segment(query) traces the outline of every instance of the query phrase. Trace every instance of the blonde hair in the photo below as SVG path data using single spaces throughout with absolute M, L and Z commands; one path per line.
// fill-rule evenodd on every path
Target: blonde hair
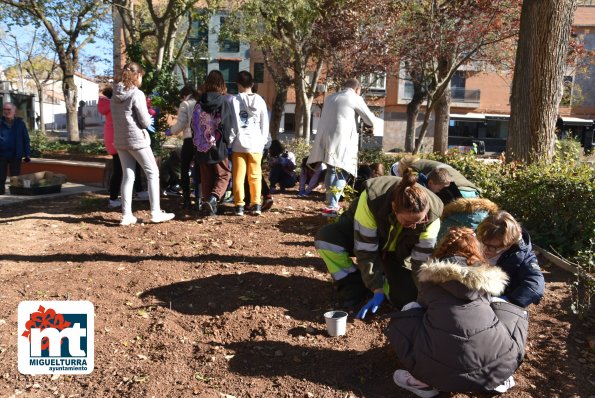
M 127 90 L 133 87 L 138 87 L 138 75 L 144 76 L 145 70 L 138 63 L 134 62 L 130 62 L 125 64 L 122 70 L 120 82 L 121 82 Z
M 399 170 L 399 175 L 402 176 L 404 175 L 406 169 L 411 168 L 413 163 L 421 159 L 420 158 L 420 157 L 413 155 L 408 155 L 404 157 L 399 161 L 398 172 Z
M 522 230 L 520 225 L 509 212 L 501 210 L 489 215 L 477 226 L 477 235 L 480 241 L 484 242 L 485 241 L 496 239 L 502 240 L 502 245 L 508 247 L 517 242 L 521 239 Z
M 433 254 L 433 258 L 441 259 L 453 256 L 460 256 L 465 258 L 468 265 L 480 264 L 487 263 L 481 249 L 480 244 L 474 233 L 473 229 L 465 227 L 451 227 L 444 238 L 439 243 Z

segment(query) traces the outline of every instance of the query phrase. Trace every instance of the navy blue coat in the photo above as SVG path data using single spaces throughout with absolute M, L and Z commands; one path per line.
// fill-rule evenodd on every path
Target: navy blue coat
M 533 252 L 530 237 L 527 231 L 523 230 L 521 240 L 503 253 L 501 255 L 495 264 L 509 275 L 509 282 L 503 294 L 507 297 L 510 302 L 521 307 L 527 307 L 529 304 L 538 303 L 544 294 L 545 284 L 543 275 L 538 264 L 537 258 Z
M 17 158 L 30 157 L 30 141 L 28 131 L 23 119 L 19 118 L 14 118 L 12 126 L 9 126 L 6 122 L 4 117 L 2 117 L 0 123 L 0 157 L 9 158 Z

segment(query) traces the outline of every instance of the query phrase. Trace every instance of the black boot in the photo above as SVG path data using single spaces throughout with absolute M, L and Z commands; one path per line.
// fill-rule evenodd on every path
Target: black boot
M 206 217 L 213 216 L 217 215 L 217 207 L 218 199 L 215 195 L 210 195 L 208 199 L 203 202 L 201 206 L 202 215 Z
M 365 286 L 361 277 L 359 270 L 358 270 L 341 279 L 336 282 L 337 289 L 341 304 L 346 309 L 351 310 L 356 309 L 357 305 L 371 292 Z
M 190 193 L 188 192 L 184 192 L 183 197 L 183 208 L 187 210 L 191 208 L 191 204 Z

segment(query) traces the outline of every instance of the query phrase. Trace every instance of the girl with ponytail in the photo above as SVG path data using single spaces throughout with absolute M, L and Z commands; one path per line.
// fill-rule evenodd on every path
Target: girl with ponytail
M 357 313 L 357 318 L 364 318 L 369 310 L 374 314 L 386 297 L 394 305 L 400 307 L 416 298 L 415 274 L 423 262 L 430 256 L 435 245 L 443 206 L 439 198 L 426 188 L 418 184 L 416 177 L 409 168 L 402 177 L 383 176 L 366 181 L 364 191 L 339 218 L 337 222 L 324 226 L 316 235 L 315 245 L 334 280 L 343 306 L 349 309 L 355 309 L 366 296 L 373 296 Z M 357 259 L 353 263 L 352 255 Z

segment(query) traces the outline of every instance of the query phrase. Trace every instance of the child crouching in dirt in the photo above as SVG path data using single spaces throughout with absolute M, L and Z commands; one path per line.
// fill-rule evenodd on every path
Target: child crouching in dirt
M 392 376 L 396 384 L 420 397 L 435 397 L 440 391 L 455 392 L 496 392 L 503 393 L 515 385 L 512 375 L 520 365 L 524 357 L 528 326 L 528 314 L 525 310 L 498 298 L 506 287 L 508 277 L 499 267 L 491 266 L 484 257 L 479 242 L 470 228 L 456 227 L 450 229 L 435 251 L 433 260 L 422 265 L 418 273 L 419 291 L 417 301 L 404 306 L 402 311 L 393 315 L 386 333 L 404 369 L 398 369 Z

